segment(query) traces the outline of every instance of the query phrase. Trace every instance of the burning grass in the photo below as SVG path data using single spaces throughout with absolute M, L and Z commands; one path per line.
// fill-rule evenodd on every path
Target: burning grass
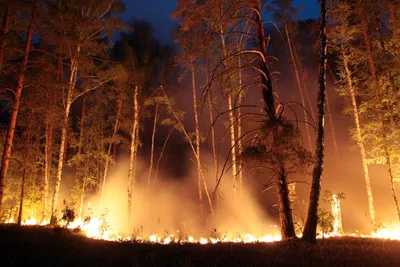
M 292 241 L 265 243 L 221 243 L 204 245 L 187 243 L 183 244 L 173 243 L 166 245 L 155 243 L 117 242 L 89 239 L 69 229 L 34 226 L 18 227 L 11 225 L 0 227 L 0 255 L 2 262 L 1 266 L 400 266 L 400 242 L 386 239 L 379 239 L 348 237 L 321 239 L 314 245 L 305 244 L 300 241 Z

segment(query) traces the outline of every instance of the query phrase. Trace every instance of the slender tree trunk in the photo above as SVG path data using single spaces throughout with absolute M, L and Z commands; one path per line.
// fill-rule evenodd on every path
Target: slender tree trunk
M 174 130 L 172 127 L 168 134 L 164 142 L 162 149 L 161 149 L 159 157 L 156 163 L 154 178 L 153 183 L 155 183 L 158 177 L 159 168 L 159 164 L 162 158 L 166 147 L 171 135 Z
M 153 123 L 153 127 L 151 141 L 151 151 L 149 168 L 148 175 L 148 189 L 150 189 L 151 180 L 152 174 L 153 165 L 154 161 L 154 155 L 155 139 L 157 123 L 159 115 L 158 112 L 158 104 L 156 104 L 155 111 L 154 119 Z
M 257 31 L 258 46 L 262 56 L 259 60 L 260 65 L 260 69 L 262 72 L 261 79 L 262 85 L 262 92 L 265 105 L 265 112 L 271 122 L 275 122 L 279 120 L 276 113 L 274 95 L 267 59 L 267 48 L 265 35 L 262 21 L 262 17 L 260 9 L 255 9 L 254 12 Z M 288 239 L 296 237 L 292 213 L 291 204 L 289 198 L 289 192 L 284 162 L 278 162 L 280 170 L 276 184 L 278 198 L 279 214 L 281 230 L 282 239 Z M 272 144 L 274 153 L 279 154 L 279 137 L 280 135 L 278 127 L 274 127 L 273 132 L 273 142 Z
M 182 122 L 174 111 L 172 106 L 167 96 L 163 87 L 160 88 L 164 91 L 163 92 L 164 96 L 170 111 L 178 123 L 181 130 L 183 131 L 184 135 L 188 141 L 191 149 L 196 158 L 197 163 L 201 163 L 199 155 L 197 153 L 196 146 L 191 139 L 184 126 Z M 212 217 L 213 215 L 214 217 L 214 211 L 211 199 L 206 182 L 201 166 L 202 165 L 197 165 L 201 167 L 197 169 L 200 173 L 201 180 L 202 180 L 206 196 L 207 197 Z
M 9 24 L 10 8 L 11 7 L 7 6 L 3 19 L 3 23 L 1 29 L 0 51 L 0 73 L 2 72 L 3 68 L 4 57 L 5 51 L 6 40 L 6 36 L 8 32 L 9 28 Z
M 78 217 L 78 218 L 82 218 L 81 216 L 82 214 L 83 204 L 85 185 L 85 174 L 82 174 L 82 169 L 81 169 L 83 164 L 82 159 L 82 152 L 83 140 L 85 120 L 86 114 L 85 115 L 86 107 L 86 97 L 83 97 L 81 112 L 80 124 L 79 139 L 77 159 L 77 166 L 78 170 L 76 176 L 76 184 L 79 185 L 80 183 L 80 178 L 82 181 L 82 187 L 80 199 L 81 199 L 79 208 Z M 86 172 L 86 168 L 85 166 L 85 171 L 83 172 Z
M 200 127 L 199 122 L 198 109 L 196 93 L 196 86 L 195 73 L 194 64 L 195 63 L 191 62 L 191 68 L 192 86 L 193 102 L 193 106 L 195 125 L 195 149 L 197 164 L 198 191 L 200 208 L 201 215 L 203 218 L 204 213 L 203 208 L 203 199 L 201 182 L 202 178 L 201 176 L 202 170 L 201 171 L 200 148 Z
M 69 82 L 67 95 L 67 99 L 65 105 L 64 116 L 62 124 L 60 145 L 57 171 L 56 182 L 55 187 L 53 192 L 52 209 L 52 213 L 51 218 L 54 219 L 56 214 L 55 213 L 57 206 L 59 194 L 61 183 L 64 159 L 65 155 L 66 146 L 67 130 L 70 110 L 73 100 L 73 95 L 75 88 L 77 78 L 78 68 L 78 62 L 77 60 L 80 53 L 80 45 L 77 48 L 77 53 L 74 58 L 71 59 L 71 70 Z
M 128 207 L 127 213 L 129 221 L 131 219 L 132 205 L 132 192 L 136 182 L 136 175 L 135 170 L 136 166 L 136 153 L 138 140 L 137 139 L 138 135 L 139 119 L 139 105 L 138 101 L 139 95 L 139 86 L 135 86 L 134 89 L 133 101 L 134 109 L 133 125 L 132 130 L 131 137 L 130 160 L 129 170 L 128 175 L 128 204 L 127 209 Z
M 20 73 L 18 77 L 17 86 L 14 92 L 14 100 L 12 104 L 12 108 L 8 125 L 8 129 L 5 142 L 4 149 L 2 156 L 1 166 L 0 173 L 0 211 L 1 213 L 5 187 L 6 185 L 5 179 L 6 178 L 13 140 L 21 98 L 21 95 L 24 83 L 26 69 L 30 51 L 31 49 L 31 43 L 34 30 L 34 25 L 35 15 L 37 10 L 40 6 L 40 0 L 35 0 L 33 6 L 26 39 L 23 57 L 21 62 L 21 66 Z
M 303 112 L 305 121 L 305 124 L 308 141 L 309 148 L 311 151 L 313 147 L 312 145 L 311 136 L 309 128 L 308 113 L 307 115 L 305 100 L 301 83 L 299 75 L 299 73 L 293 51 L 290 37 L 288 29 L 286 23 L 285 25 L 285 31 L 287 39 L 289 49 L 295 74 L 297 83 L 301 98 L 303 108 Z
M 21 190 L 20 201 L 18 219 L 18 225 L 21 226 L 22 224 L 23 210 L 25 194 L 25 186 L 27 171 L 26 172 L 27 166 L 27 162 L 29 149 L 29 145 L 31 136 L 31 128 L 33 117 L 34 112 L 31 110 L 28 121 L 27 130 L 26 128 L 27 134 L 27 138 L 26 136 L 24 147 L 23 162 L 22 175 Z
M 212 105 L 212 101 L 211 94 L 208 94 L 208 104 L 209 114 L 211 129 L 211 141 L 212 149 L 213 163 L 215 171 L 216 183 L 218 183 L 218 167 L 216 150 L 215 135 L 215 130 L 213 114 Z
M 238 190 L 237 183 L 237 172 L 236 149 L 236 143 L 235 124 L 235 120 L 233 108 L 232 96 L 232 92 L 230 86 L 227 86 L 228 92 L 227 96 L 228 100 L 228 108 L 229 112 L 228 114 L 229 118 L 230 136 L 231 153 L 232 167 L 232 172 L 233 184 L 232 182 L 234 195 L 235 200 L 237 200 L 237 194 Z M 223 54 L 226 59 L 227 56 L 227 52 L 225 40 L 224 33 L 222 26 L 220 28 L 220 36 L 222 47 Z M 228 78 L 229 80 L 229 77 L 225 77 L 223 78 Z M 222 82 L 226 83 L 226 80 Z
M 362 159 L 362 163 L 364 172 L 364 176 L 367 192 L 369 208 L 370 218 L 373 225 L 375 225 L 375 214 L 373 202 L 373 198 L 368 168 L 366 152 L 364 145 L 361 140 L 362 140 L 361 128 L 360 124 L 359 113 L 356 101 L 355 91 L 351 74 L 348 64 L 348 60 L 346 55 L 344 51 L 342 51 L 343 63 L 345 71 L 346 78 L 351 100 L 353 111 L 353 115 L 355 123 L 357 135 L 358 143 L 360 150 Z
M 119 121 L 122 108 L 122 100 L 118 100 L 118 105 L 116 119 L 114 126 L 114 128 L 110 144 L 109 145 L 107 152 L 107 155 L 105 163 L 103 177 L 101 185 L 101 191 L 100 204 L 100 208 L 102 208 L 103 207 L 104 197 L 105 186 L 108 168 L 109 162 L 109 158 L 111 154 L 111 150 L 113 146 L 113 143 L 115 146 L 115 138 L 118 131 L 119 125 Z
M 237 124 L 237 131 L 238 143 L 237 141 L 238 149 L 238 154 L 239 156 L 238 165 L 240 169 L 239 174 L 238 172 L 239 184 L 240 197 L 242 200 L 243 196 L 243 170 L 242 172 L 243 164 L 242 158 L 243 150 L 242 131 L 242 115 L 241 106 L 243 103 L 243 98 L 244 94 L 242 86 L 243 82 L 242 73 L 242 66 L 240 56 L 238 57 L 239 79 L 239 93 L 238 100 L 237 117 L 238 115 Z
M 317 120 L 317 133 L 313 174 L 307 218 L 303 233 L 303 240 L 310 242 L 316 242 L 316 236 L 318 217 L 317 213 L 321 187 L 321 178 L 323 171 L 324 145 L 324 118 L 325 108 L 326 74 L 327 52 L 327 46 L 326 25 L 327 21 L 326 14 L 327 13 L 325 0 L 320 0 L 320 53 L 318 91 Z

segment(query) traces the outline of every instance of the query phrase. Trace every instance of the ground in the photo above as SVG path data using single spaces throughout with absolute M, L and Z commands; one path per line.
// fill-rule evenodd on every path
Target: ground
M 67 230 L 58 230 L 41 227 L 28 227 L 6 226 L 2 225 L 0 229 L 0 266 L 106 266 L 230 266 L 313 266 L 317 267 L 330 266 L 400 266 L 400 241 L 354 238 L 335 238 L 318 241 L 315 245 L 305 244 L 300 241 L 291 241 L 271 243 L 241 244 L 221 244 L 209 245 L 189 244 L 181 245 L 177 244 L 163 245 L 154 244 L 120 243 L 89 239 L 72 233 Z

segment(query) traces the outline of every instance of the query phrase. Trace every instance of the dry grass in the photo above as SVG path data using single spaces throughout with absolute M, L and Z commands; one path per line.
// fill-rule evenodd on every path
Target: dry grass
M 400 266 L 400 241 L 353 238 L 337 238 L 326 240 L 319 240 L 316 245 L 305 244 L 299 241 L 281 242 L 262 244 L 224 244 L 206 245 L 190 244 L 180 245 L 176 244 L 166 245 L 150 244 L 118 243 L 87 239 L 63 230 L 48 229 L 41 227 L 30 227 L 0 226 L 0 266 L 124 266 L 240 266 L 313 266 L 317 267 L 332 266 Z

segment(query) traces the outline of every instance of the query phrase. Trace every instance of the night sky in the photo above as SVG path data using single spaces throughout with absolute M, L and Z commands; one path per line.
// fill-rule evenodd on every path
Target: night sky
M 155 37 L 164 43 L 168 43 L 172 42 L 171 32 L 175 22 L 170 18 L 170 14 L 175 10 L 177 0 L 124 0 L 126 6 L 126 10 L 122 17 L 126 21 L 132 18 L 145 19 L 152 23 L 155 30 Z M 316 0 L 294 0 L 294 5 L 301 8 L 300 19 L 313 18 L 317 18 L 319 14 L 319 5 Z

